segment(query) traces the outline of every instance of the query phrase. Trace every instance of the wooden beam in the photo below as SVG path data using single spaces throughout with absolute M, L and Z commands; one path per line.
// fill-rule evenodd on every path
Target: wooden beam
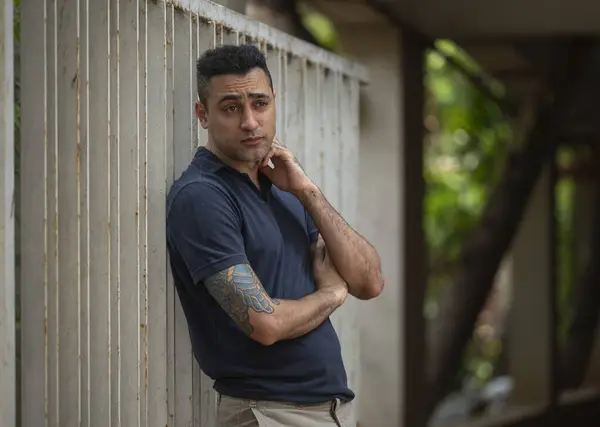
M 402 293 L 400 304 L 403 318 L 401 330 L 403 351 L 403 364 L 401 371 L 404 377 L 402 388 L 403 400 L 402 426 L 411 427 L 425 427 L 427 419 L 425 409 L 426 398 L 425 367 L 425 321 L 423 313 L 427 275 L 427 263 L 423 222 L 423 200 L 425 189 L 423 174 L 423 150 L 422 143 L 424 135 L 423 117 L 424 111 L 424 70 L 425 52 L 422 40 L 404 32 L 401 36 L 401 51 L 402 81 L 401 92 L 404 134 L 400 145 L 403 150 L 401 154 L 402 175 L 399 187 L 404 198 L 401 222 L 401 235 L 404 276 L 401 283 Z

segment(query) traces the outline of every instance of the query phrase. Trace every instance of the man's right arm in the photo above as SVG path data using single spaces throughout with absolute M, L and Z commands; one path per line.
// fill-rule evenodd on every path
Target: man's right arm
M 187 285 L 193 293 L 198 286 L 204 286 L 220 305 L 248 336 L 262 344 L 269 345 L 281 340 L 302 336 L 319 326 L 344 301 L 347 291 L 346 285 L 327 256 L 322 240 L 313 246 L 313 270 L 318 291 L 299 300 L 272 300 L 251 267 L 245 252 L 245 246 L 241 232 L 242 222 L 234 202 L 224 190 L 207 183 L 193 183 L 180 190 L 173 202 L 167 216 L 167 233 L 170 248 L 182 258 L 192 280 Z
M 271 299 L 250 265 L 246 264 L 237 264 L 215 274 L 204 280 L 204 284 L 211 294 L 220 305 L 245 333 L 251 338 L 264 345 L 271 345 L 278 341 L 302 336 L 316 328 L 324 321 L 343 303 L 345 295 L 335 290 L 343 288 L 343 284 L 323 287 L 299 300 L 285 300 Z

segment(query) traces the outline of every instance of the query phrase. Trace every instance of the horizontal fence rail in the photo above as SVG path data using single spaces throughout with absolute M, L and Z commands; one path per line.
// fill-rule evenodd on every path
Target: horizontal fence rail
M 207 1 L 49 0 L 23 3 L 22 140 L 21 184 L 22 216 L 21 292 L 22 296 L 22 426 L 213 426 L 215 402 L 211 381 L 201 373 L 192 355 L 187 326 L 169 271 L 164 230 L 166 192 L 207 138 L 192 111 L 196 97 L 195 60 L 207 49 L 224 44 L 253 43 L 265 52 L 277 92 L 278 134 L 283 143 L 290 147 L 335 207 L 352 223 L 356 220 L 359 98 L 359 85 L 367 79 L 366 69 Z M 349 301 L 332 319 L 340 336 L 351 387 L 358 388 L 358 336 L 353 301 Z

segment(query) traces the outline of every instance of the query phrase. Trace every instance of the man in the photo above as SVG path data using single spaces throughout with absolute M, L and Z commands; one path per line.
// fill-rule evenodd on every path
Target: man
M 350 227 L 331 206 L 318 188 L 306 175 L 291 153 L 276 141 L 275 93 L 264 56 L 253 46 L 222 46 L 208 51 L 197 62 L 198 101 L 195 110 L 202 127 L 208 131 L 207 146 L 199 148 L 191 164 L 171 188 L 167 203 L 167 237 L 173 276 L 188 323 L 194 352 L 203 371 L 215 380 L 214 387 L 218 394 L 218 424 L 223 427 L 252 426 L 350 426 L 352 415 L 350 404 L 355 395 L 348 387 L 338 338 L 328 316 L 343 303 L 348 293 L 362 299 L 374 298 L 384 288 L 379 256 L 373 247 Z

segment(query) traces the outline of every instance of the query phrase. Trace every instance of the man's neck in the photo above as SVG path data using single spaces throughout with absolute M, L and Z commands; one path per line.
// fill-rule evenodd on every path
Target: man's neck
M 209 142 L 206 143 L 205 148 L 210 151 L 218 157 L 225 164 L 241 173 L 247 174 L 255 185 L 260 188 L 258 176 L 259 163 L 255 162 L 251 163 L 237 162 L 230 159 L 217 149 L 214 145 Z

